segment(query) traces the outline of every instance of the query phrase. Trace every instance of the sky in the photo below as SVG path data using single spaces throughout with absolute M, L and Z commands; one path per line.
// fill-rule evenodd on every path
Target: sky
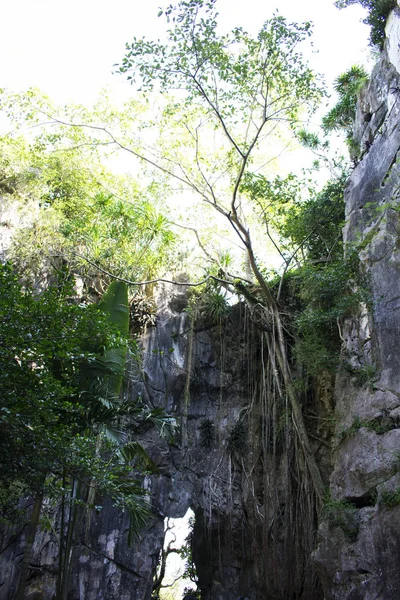
M 156 39 L 163 34 L 165 22 L 162 18 L 156 18 L 159 8 L 170 4 L 164 0 L 67 0 L 6 0 L 2 8 L 2 34 L 0 38 L 0 87 L 6 87 L 16 91 L 36 86 L 57 102 L 73 101 L 87 103 L 94 101 L 100 89 L 108 85 L 118 93 L 125 94 L 128 86 L 123 76 L 112 74 L 114 67 L 123 57 L 125 43 L 135 36 Z M 340 11 L 333 6 L 333 0 L 217 0 L 222 26 L 227 29 L 239 25 L 251 32 L 256 32 L 275 9 L 291 21 L 311 20 L 315 23 L 314 52 L 309 57 L 312 64 L 318 71 L 325 73 L 328 83 L 354 63 L 365 61 L 368 55 L 368 28 L 360 22 L 364 13 L 358 5 Z

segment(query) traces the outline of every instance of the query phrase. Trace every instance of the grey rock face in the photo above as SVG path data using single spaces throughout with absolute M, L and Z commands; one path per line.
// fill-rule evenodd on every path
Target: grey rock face
M 163 406 L 180 424 L 180 434 L 175 443 L 167 443 L 153 427 L 141 434 L 141 442 L 157 465 L 160 473 L 146 478 L 145 484 L 151 499 L 154 517 L 150 526 L 130 548 L 127 543 L 128 517 L 105 503 L 101 511 L 82 523 L 82 528 L 77 534 L 68 600 L 150 600 L 153 576 L 163 542 L 164 517 L 183 517 L 190 506 L 196 517 L 193 541 L 193 552 L 204 600 L 230 600 L 241 597 L 250 600 L 285 600 L 295 594 L 303 600 L 319 600 L 320 594 L 309 559 L 314 539 L 315 521 L 308 527 L 306 514 L 315 514 L 313 506 L 298 502 L 302 492 L 296 488 L 297 474 L 290 472 L 287 459 L 294 451 L 289 438 L 260 450 L 260 431 L 268 431 L 258 399 L 260 395 L 260 332 L 250 324 L 246 307 L 241 304 L 233 307 L 225 323 L 217 324 L 203 318 L 191 325 L 187 313 L 181 312 L 187 301 L 184 292 L 172 295 L 163 289 L 158 300 L 159 312 L 157 323 L 143 338 L 143 364 L 141 373 L 134 373 L 126 393 L 131 399 L 141 395 L 151 406 Z M 54 534 L 43 531 L 37 538 L 33 554 L 31 577 L 28 588 L 29 597 L 52 600 L 57 569 L 57 546 Z M 0 599 L 13 599 L 18 564 L 24 541 L 20 536 L 17 543 L 4 539 L 0 580 Z M 232 429 L 239 421 L 244 423 L 246 438 L 238 453 L 229 446 Z M 207 419 L 212 425 L 212 439 L 204 443 L 201 425 Z
M 346 192 L 346 225 L 344 231 L 345 242 L 358 248 L 362 270 L 368 283 L 371 295 L 369 307 L 361 307 L 359 315 L 348 321 L 344 333 L 345 345 L 343 358 L 351 368 L 352 375 L 344 371 L 338 376 L 336 386 L 336 405 L 337 433 L 331 484 L 332 507 L 330 516 L 324 520 L 319 529 L 319 545 L 314 555 L 324 586 L 325 597 L 330 600 L 394 600 L 400 597 L 400 586 L 397 573 L 400 555 L 399 510 L 396 493 L 399 488 L 400 450 L 400 371 L 399 367 L 400 299 L 399 223 L 400 187 L 398 155 L 400 148 L 400 74 L 398 68 L 400 10 L 396 9 L 389 20 L 388 29 L 391 33 L 386 49 L 372 74 L 371 81 L 362 93 L 358 108 L 355 138 L 362 150 L 362 159 L 352 174 Z M 350 512 L 357 525 L 349 529 L 345 516 Z
M 268 437 L 274 423 L 259 404 L 262 361 L 259 333 L 252 328 L 243 305 L 234 306 L 224 327 L 203 319 L 192 326 L 184 309 L 187 305 L 186 293 L 160 291 L 158 324 L 143 337 L 143 371 L 135 374 L 126 392 L 131 399 L 140 395 L 149 405 L 163 407 L 179 423 L 180 435 L 175 444 L 169 443 L 150 427 L 139 439 L 158 467 L 159 474 L 147 477 L 145 483 L 153 508 L 153 521 L 130 548 L 127 543 L 128 517 L 105 503 L 101 511 L 83 522 L 77 535 L 68 600 L 150 600 L 153 576 L 163 543 L 164 517 L 183 517 L 190 506 L 196 515 L 193 550 L 204 600 L 288 600 L 399 600 L 400 592 L 398 573 L 400 550 L 400 386 L 399 352 L 400 309 L 399 220 L 400 186 L 398 155 L 400 148 L 400 81 L 397 38 L 392 38 L 361 97 L 358 112 L 355 137 L 361 148 L 361 160 L 351 176 L 346 192 L 345 243 L 357 247 L 362 269 L 370 287 L 371 301 L 343 327 L 343 359 L 349 368 L 340 373 L 336 382 L 336 435 L 334 441 L 334 466 L 330 481 L 331 501 L 319 527 L 318 544 L 313 555 L 324 590 L 319 587 L 311 566 L 310 551 L 314 543 L 315 505 L 303 503 L 310 490 L 297 488 L 298 473 L 290 471 L 288 457 L 295 452 L 291 440 L 273 435 L 274 441 L 260 450 L 259 437 Z M 58 548 L 52 531 L 42 531 L 35 541 L 27 598 L 51 600 L 54 595 Z M 15 594 L 19 562 L 24 545 L 24 531 L 14 538 L 7 533 L 1 543 L 0 600 L 11 600 Z M 324 431 L 316 429 L 315 452 L 324 475 L 330 472 L 330 456 Z M 233 427 L 243 421 L 248 435 L 240 452 L 233 452 L 229 440 Z M 330 411 L 330 392 L 321 385 L 318 411 Z M 212 425 L 212 441 L 205 445 L 200 425 L 207 419 Z M 400 29 L 400 13 L 395 11 L 389 25 L 395 37 Z
M 152 578 L 157 559 L 154 548 L 160 548 L 163 541 L 163 519 L 154 519 L 145 536 L 129 548 L 127 542 L 127 532 L 129 528 L 128 516 L 115 510 L 105 501 L 102 511 L 91 519 L 89 524 L 86 519 L 76 539 L 70 589 L 67 599 L 72 600 L 96 599 L 101 600 L 140 600 L 151 598 Z M 49 600 L 54 598 L 56 575 L 58 568 L 58 545 L 52 531 L 42 531 L 36 537 L 31 559 L 31 566 L 26 595 L 30 600 Z M 15 544 L 12 539 L 3 539 L 0 566 L 0 599 L 11 600 L 15 597 L 19 561 L 23 551 L 25 539 L 23 535 L 18 537 Z

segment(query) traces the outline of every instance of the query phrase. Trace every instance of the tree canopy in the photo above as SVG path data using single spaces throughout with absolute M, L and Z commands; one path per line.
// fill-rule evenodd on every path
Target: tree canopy
M 39 93 L 15 94 L 3 91 L 0 103 L 17 129 L 13 135 L 7 135 L 0 139 L 3 169 L 1 186 L 6 196 L 15 203 L 16 210 L 30 202 L 32 206 L 29 226 L 24 226 L 14 238 L 10 256 L 24 270 L 39 277 L 45 263 L 63 259 L 87 280 L 98 275 L 84 259 L 88 258 L 102 268 L 132 279 L 152 278 L 160 267 L 166 265 L 168 252 L 172 249 L 174 237 L 162 207 L 162 189 L 156 182 L 140 183 L 131 176 L 114 174 L 100 163 L 108 158 L 101 154 L 102 146 L 91 142 L 83 131 L 59 124 L 50 130 L 40 129 L 43 112 L 56 111 L 55 107 L 44 101 Z M 25 114 L 25 121 L 30 118 L 37 133 L 24 138 L 18 128 L 23 127 L 24 119 L 21 113 L 30 99 L 30 116 Z M 114 244 L 110 252 L 110 239 Z

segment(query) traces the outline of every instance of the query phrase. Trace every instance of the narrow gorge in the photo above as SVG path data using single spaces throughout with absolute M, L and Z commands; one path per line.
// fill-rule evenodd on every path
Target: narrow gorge
M 138 536 L 128 543 L 129 515 L 102 498 L 101 509 L 88 512 L 79 523 L 75 535 L 67 600 L 150 600 L 164 542 L 165 519 L 184 517 L 190 508 L 194 514 L 191 550 L 202 600 L 398 600 L 400 596 L 400 365 L 400 161 L 400 7 L 393 9 L 386 26 L 387 40 L 370 78 L 359 93 L 353 143 L 354 166 L 345 188 L 344 252 L 356 255 L 357 275 L 349 284 L 355 294 L 361 284 L 366 290 L 362 301 L 336 322 L 341 345 L 339 366 L 334 374 L 323 368 L 303 381 L 299 371 L 293 374 L 293 386 L 299 393 L 302 418 L 326 495 L 319 498 L 287 393 L 273 346 L 277 339 L 273 314 L 257 302 L 257 295 L 239 295 L 222 314 L 198 310 L 188 274 L 180 274 L 177 285 L 164 283 L 153 286 L 158 318 L 140 336 L 141 362 L 129 362 L 122 394 L 127 401 L 140 399 L 153 409 L 164 409 L 176 434 L 173 438 L 162 436 L 150 423 L 138 432 L 138 439 L 156 467 L 141 478 L 151 509 L 151 519 Z M 42 524 L 33 545 L 25 598 L 31 600 L 53 600 L 58 569 L 58 515 L 55 520 Z M 16 599 L 21 558 L 26 544 L 27 526 L 14 530 L 0 528 L 0 600 Z M 296 364 L 290 328 L 290 291 L 283 292 L 280 306 L 291 367 Z M 24 499 L 24 510 L 32 511 L 32 500 Z M 8 216 L 4 213 L 1 224 L 6 234 Z

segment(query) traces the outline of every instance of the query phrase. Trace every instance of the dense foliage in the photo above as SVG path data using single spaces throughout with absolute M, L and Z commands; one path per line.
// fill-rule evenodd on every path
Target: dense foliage
M 136 343 L 129 335 L 128 289 L 125 283 L 110 282 L 109 271 L 131 278 L 151 278 L 164 263 L 173 240 L 165 218 L 157 207 L 157 186 L 140 188 L 131 178 L 114 176 L 98 164 L 94 150 L 85 153 L 86 142 L 75 133 L 72 141 L 67 134 L 42 132 L 30 138 L 23 137 L 17 134 L 1 138 L 1 194 L 12 220 L 1 225 L 12 230 L 11 245 L 5 250 L 9 261 L 0 266 L 0 352 L 2 401 L 0 415 L 1 474 L 0 479 L 0 519 L 17 532 L 28 528 L 16 599 L 23 598 L 32 547 L 38 527 L 52 522 L 61 509 L 60 526 L 50 525 L 59 547 L 59 567 L 57 575 L 57 598 L 66 599 L 75 531 L 83 514 L 101 509 L 105 498 L 130 515 L 130 534 L 139 531 L 150 512 L 139 476 L 155 466 L 133 435 L 150 422 L 167 432 L 170 421 L 161 411 L 151 409 L 135 399 L 123 400 L 120 393 L 128 351 L 133 361 L 139 360 Z M 9 116 L 23 120 L 25 107 L 23 97 L 9 107 Z M 26 507 L 21 498 L 33 498 L 33 508 L 28 524 Z M 33 110 L 25 115 L 27 122 L 35 112 L 33 105 L 36 95 L 29 93 Z M 3 94 L 2 101 L 10 101 L 10 96 Z
M 42 127 L 43 113 L 56 115 L 58 109 L 36 91 L 29 91 L 25 94 L 15 94 L 4 91 L 0 95 L 0 106 L 16 128 L 13 133 L 0 138 L 1 174 L 0 189 L 14 206 L 16 212 L 30 210 L 30 217 L 14 236 L 13 245 L 8 254 L 20 271 L 40 281 L 45 265 L 63 259 L 88 282 L 99 277 L 99 268 L 130 280 L 150 279 L 161 269 L 166 266 L 174 239 L 162 206 L 163 190 L 157 182 L 147 181 L 139 183 L 131 176 L 114 174 L 101 164 L 111 162 L 111 157 L 101 151 L 109 145 L 90 139 L 84 127 L 75 128 L 55 122 L 50 130 Z M 22 136 L 20 130 L 24 122 L 33 124 L 34 135 Z M 84 108 L 66 107 L 66 112 L 80 115 Z M 103 273 L 102 278 L 106 286 L 111 279 Z M 103 117 L 99 107 L 96 113 L 99 119 Z M 103 293 L 102 285 L 98 285 L 97 293 Z
M 344 223 L 344 190 L 348 174 L 343 172 L 341 178 L 330 180 L 320 192 L 311 191 L 307 198 L 302 198 L 298 191 L 303 187 L 298 179 L 287 207 L 275 222 L 276 229 L 282 237 L 286 257 L 286 269 L 284 275 L 274 275 L 270 285 L 277 294 L 283 311 L 286 315 L 286 326 L 295 340 L 293 347 L 293 360 L 305 370 L 305 377 L 309 375 L 316 376 L 324 370 L 335 372 L 339 363 L 341 341 L 340 330 L 342 321 L 358 304 L 361 294 L 355 293 L 358 265 L 353 252 L 345 259 L 342 240 L 342 227 Z M 250 187 L 252 195 L 257 189 L 261 196 L 255 199 L 257 205 L 270 201 L 270 195 L 263 196 L 263 188 Z
M 101 493 L 118 494 L 115 484 L 115 469 L 123 470 L 129 487 L 129 466 L 125 467 L 118 446 L 107 440 L 107 428 L 112 429 L 127 409 L 108 393 L 99 376 L 87 380 L 88 367 L 99 369 L 104 359 L 104 347 L 110 352 L 129 347 L 135 351 L 133 343 L 111 324 L 108 314 L 93 305 L 75 304 L 73 290 L 65 272 L 60 273 L 56 282 L 38 295 L 26 284 L 22 286 L 12 268 L 7 264 L 0 267 L 0 285 L 1 289 L 0 310 L 1 317 L 0 380 L 2 399 L 0 427 L 1 471 L 1 485 L 6 488 L 18 482 L 25 493 L 34 493 L 45 486 L 48 493 L 56 492 L 62 477 L 78 476 L 93 480 Z M 134 495 L 117 498 L 130 504 L 140 492 L 137 483 L 132 480 Z M 95 437 L 99 433 L 108 458 L 100 452 Z
M 327 262 L 331 260 L 343 258 L 343 251 L 341 229 L 344 223 L 344 189 L 347 179 L 347 173 L 343 172 L 339 179 L 329 181 L 322 190 L 303 200 L 297 196 L 293 205 L 286 211 L 284 220 L 281 227 L 281 232 L 284 238 L 289 239 L 294 247 L 298 249 L 304 261 L 310 262 L 315 261 Z
M 137 345 L 128 336 L 129 309 L 126 284 L 112 282 L 99 305 L 78 303 L 67 268 L 61 269 L 46 288 L 37 293 L 26 281 L 23 286 L 10 264 L 0 265 L 0 386 L 2 393 L 0 416 L 0 442 L 1 462 L 0 485 L 0 519 L 12 528 L 24 527 L 26 512 L 17 508 L 23 496 L 35 498 L 29 525 L 17 596 L 23 599 L 31 549 L 39 522 L 44 497 L 46 497 L 46 514 L 42 517 L 50 523 L 61 508 L 61 521 L 57 530 L 52 526 L 53 535 L 58 535 L 59 553 L 59 568 L 57 576 L 57 598 L 65 599 L 68 588 L 74 533 L 83 511 L 101 510 L 105 498 L 130 515 L 130 534 L 138 532 L 148 519 L 149 509 L 139 475 L 156 467 L 135 438 L 134 433 L 150 422 L 167 430 L 170 422 L 160 410 L 152 410 L 137 399 L 122 400 L 119 394 L 128 350 L 135 358 Z

